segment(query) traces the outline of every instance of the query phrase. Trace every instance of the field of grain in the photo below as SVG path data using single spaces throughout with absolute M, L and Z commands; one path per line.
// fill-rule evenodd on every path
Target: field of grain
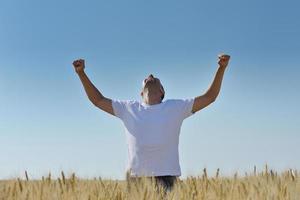
M 82 200 L 103 200 L 112 199 L 119 200 L 126 199 L 130 200 L 155 199 L 179 199 L 183 200 L 202 199 L 217 200 L 215 199 L 229 200 L 238 199 L 257 200 L 262 199 L 266 200 L 270 199 L 279 200 L 283 199 L 300 200 L 300 182 L 297 170 L 290 169 L 280 173 L 270 170 L 266 166 L 264 170 L 260 172 L 256 171 L 256 167 L 252 172 L 241 175 L 236 173 L 231 177 L 227 177 L 221 176 L 218 169 L 214 176 L 209 177 L 205 168 L 200 176 L 191 176 L 181 180 L 176 183 L 172 191 L 165 192 L 161 186 L 157 187 L 148 179 L 146 179 L 138 185 L 130 184 L 126 181 L 106 180 L 101 179 L 101 177 L 87 180 L 76 176 L 74 173 L 66 177 L 63 171 L 60 177 L 55 179 L 51 178 L 51 174 L 38 180 L 31 180 L 26 171 L 23 177 L 0 181 L 0 200 L 24 199 L 41 200 L 62 200 L 67 199 Z

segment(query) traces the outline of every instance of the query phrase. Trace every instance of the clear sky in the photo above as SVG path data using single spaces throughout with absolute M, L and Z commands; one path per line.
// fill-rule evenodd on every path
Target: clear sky
M 160 78 L 166 91 L 165 99 L 194 97 L 204 93 L 211 83 L 217 68 L 217 53 L 224 52 L 231 55 L 231 61 L 225 73 L 220 94 L 214 103 L 185 120 L 182 125 L 179 148 L 182 177 L 201 174 L 205 166 L 211 174 L 219 167 L 222 175 L 253 170 L 254 164 L 261 170 L 267 162 L 274 169 L 300 168 L 299 154 L 300 150 L 300 93 L 300 56 L 300 26 L 299 1 L 261 1 L 257 0 L 247 1 L 232 0 L 222 1 L 179 1 L 175 0 L 131 1 L 75 1 L 5 0 L 0 2 L 0 163 L 0 179 L 23 175 L 24 170 L 28 170 L 29 176 L 39 178 L 51 171 L 54 175 L 63 170 L 68 173 L 75 172 L 82 177 L 99 177 L 124 179 L 127 156 L 127 151 L 124 128 L 121 120 L 102 111 L 89 102 L 79 79 L 72 66 L 73 59 L 82 58 L 86 59 L 86 73 L 98 89 L 107 97 L 117 99 L 140 99 L 141 82 L 150 72 Z

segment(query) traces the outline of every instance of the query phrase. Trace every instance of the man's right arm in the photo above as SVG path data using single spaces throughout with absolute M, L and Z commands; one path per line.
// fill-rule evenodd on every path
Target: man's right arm
M 115 115 L 113 111 L 112 102 L 112 100 L 103 96 L 100 92 L 93 84 L 89 79 L 85 72 L 84 71 L 84 60 L 80 59 L 73 62 L 75 69 L 75 70 L 79 77 L 82 83 L 86 93 L 89 99 L 95 106 L 108 113 L 112 115 Z

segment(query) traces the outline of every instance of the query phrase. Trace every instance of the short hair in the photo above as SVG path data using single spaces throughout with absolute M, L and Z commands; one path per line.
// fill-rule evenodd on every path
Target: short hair
M 161 101 L 164 99 L 165 93 L 163 85 L 161 83 L 160 79 L 156 78 L 155 79 L 156 81 L 157 79 L 160 84 L 160 89 L 162 90 L 159 90 L 163 93 L 161 97 Z M 146 79 L 144 79 L 142 83 L 142 87 L 144 88 Z

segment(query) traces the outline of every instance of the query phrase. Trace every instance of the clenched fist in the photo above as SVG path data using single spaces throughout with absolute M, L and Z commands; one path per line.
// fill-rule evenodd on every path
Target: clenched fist
M 84 71 L 85 66 L 85 62 L 84 59 L 77 59 L 79 60 L 75 60 L 73 63 L 74 68 L 75 66 L 75 71 L 78 73 Z
M 220 67 L 222 67 L 226 68 L 228 64 L 230 57 L 230 56 L 225 54 L 221 54 L 219 55 L 218 56 L 219 60 L 218 63 Z

